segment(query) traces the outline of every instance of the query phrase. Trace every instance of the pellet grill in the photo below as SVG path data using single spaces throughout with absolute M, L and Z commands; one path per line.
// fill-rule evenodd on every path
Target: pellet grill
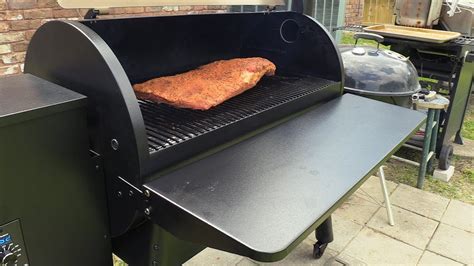
M 315 257 L 320 256 L 332 238 L 331 213 L 420 126 L 425 116 L 414 111 L 352 95 L 343 95 L 343 69 L 340 56 L 332 38 L 317 21 L 300 13 L 270 10 L 264 12 L 212 14 L 112 19 L 97 18 L 80 21 L 51 21 L 42 26 L 32 38 L 26 57 L 25 74 L 0 80 L 0 188 L 0 261 L 7 264 L 54 265 L 110 265 L 112 251 L 131 265 L 175 265 L 183 263 L 207 246 L 268 262 L 281 260 L 309 234 L 316 230 Z M 277 76 L 264 78 L 256 87 L 208 111 L 192 111 L 136 99 L 131 85 L 151 78 L 183 72 L 216 60 L 252 56 L 266 57 L 277 65 Z M 155 6 L 165 1 L 149 1 Z M 66 6 L 75 1 L 61 1 Z M 259 1 L 265 5 L 274 1 Z

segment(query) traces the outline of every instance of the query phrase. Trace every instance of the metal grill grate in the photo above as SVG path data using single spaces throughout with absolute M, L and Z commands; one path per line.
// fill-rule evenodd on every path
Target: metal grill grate
M 256 87 L 244 93 L 229 100 L 218 106 L 206 111 L 202 111 L 186 109 L 178 109 L 165 104 L 159 104 L 149 101 L 139 101 L 146 128 L 150 153 L 157 152 L 215 130 L 237 122 L 248 117 L 258 114 L 294 100 L 316 92 L 334 83 L 334 82 L 322 79 L 311 77 L 264 77 Z

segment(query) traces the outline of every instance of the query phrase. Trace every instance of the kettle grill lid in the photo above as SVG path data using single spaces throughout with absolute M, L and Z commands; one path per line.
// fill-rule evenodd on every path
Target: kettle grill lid
M 385 96 L 401 96 L 410 95 L 420 90 L 417 71 L 411 62 L 404 56 L 392 51 L 368 46 L 339 45 L 344 66 L 346 90 L 358 92 L 362 94 L 367 94 Z
M 58 0 L 59 5 L 64 8 L 98 8 L 121 7 L 128 7 L 151 6 L 162 6 L 205 5 L 256 5 L 273 6 L 284 5 L 284 0 L 178 0 L 109 0 Z

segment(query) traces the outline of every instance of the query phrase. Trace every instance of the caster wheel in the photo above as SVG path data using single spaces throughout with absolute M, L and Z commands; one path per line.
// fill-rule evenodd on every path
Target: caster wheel
M 313 257 L 314 259 L 318 259 L 322 257 L 328 244 L 326 243 L 321 244 L 318 242 L 314 244 L 313 249 Z
M 443 145 L 439 155 L 439 160 L 438 167 L 442 170 L 447 170 L 451 164 L 451 160 L 453 155 L 453 146 L 451 145 Z

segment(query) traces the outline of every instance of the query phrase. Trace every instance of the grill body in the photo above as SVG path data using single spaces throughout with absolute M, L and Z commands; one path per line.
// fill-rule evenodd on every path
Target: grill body
M 121 19 L 50 22 L 41 27 L 33 37 L 27 53 L 25 71 L 85 95 L 89 98 L 88 124 L 91 149 L 102 155 L 107 183 L 112 235 L 117 236 L 126 232 L 144 218 L 137 196 L 125 199 L 116 197 L 115 192 L 123 188 L 125 184 L 140 193 L 140 185 L 155 178 L 156 174 L 195 156 L 239 140 L 245 135 L 253 134 L 295 113 L 328 101 L 341 95 L 343 88 L 342 64 L 339 53 L 331 37 L 322 26 L 311 18 L 295 12 L 272 12 L 266 13 L 222 14 L 161 17 L 129 18 Z M 253 56 L 265 57 L 277 65 L 276 77 L 265 78 L 254 88 L 207 112 L 174 109 L 163 104 L 138 101 L 133 93 L 132 84 L 156 77 L 181 73 L 216 60 Z

